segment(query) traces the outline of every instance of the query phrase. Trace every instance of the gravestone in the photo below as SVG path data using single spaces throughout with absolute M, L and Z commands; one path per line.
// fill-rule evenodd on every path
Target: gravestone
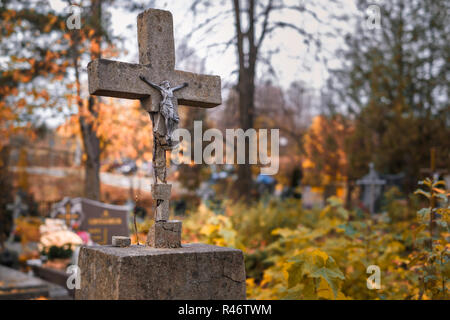
M 234 249 L 202 244 L 181 244 L 182 222 L 169 220 L 169 202 L 171 191 L 171 185 L 167 183 L 166 152 L 175 148 L 179 142 L 172 136 L 179 123 L 178 104 L 197 107 L 214 107 L 221 104 L 221 88 L 220 77 L 197 74 L 175 70 L 175 52 L 172 14 L 167 11 L 150 9 L 139 14 L 137 19 L 139 52 L 139 64 L 133 64 L 100 59 L 92 61 L 88 64 L 89 87 L 90 94 L 130 99 L 140 99 L 142 106 L 149 114 L 153 127 L 153 183 L 151 187 L 152 195 L 155 205 L 155 222 L 148 235 L 148 240 L 145 246 L 134 245 L 126 247 L 102 246 L 80 248 L 79 265 L 81 272 L 81 289 L 76 291 L 75 299 L 245 299 L 245 269 L 242 251 Z
M 68 299 L 67 291 L 63 287 L 51 284 L 43 280 L 13 269 L 2 266 L 0 266 L 0 300 L 32 299 L 41 297 L 61 299 Z
M 101 202 L 83 198 L 66 198 L 54 206 L 51 215 L 52 218 L 65 220 L 69 227 L 73 227 L 75 224 L 78 225 L 78 230 L 88 232 L 91 236 L 92 241 L 101 245 L 112 244 L 112 236 L 129 236 L 128 217 L 131 208 L 128 206 L 123 206 L 107 204 Z
M 375 213 L 375 205 L 377 200 L 381 196 L 382 190 L 382 186 L 386 184 L 386 180 L 380 178 L 379 174 L 375 171 L 373 163 L 369 163 L 369 173 L 362 178 L 356 181 L 357 185 L 361 185 L 364 186 L 363 193 L 363 202 L 366 208 L 368 208 L 371 214 Z

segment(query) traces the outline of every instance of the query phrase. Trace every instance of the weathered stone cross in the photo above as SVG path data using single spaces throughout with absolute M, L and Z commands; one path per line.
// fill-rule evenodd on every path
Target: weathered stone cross
M 19 218 L 20 214 L 29 209 L 25 202 L 24 204 L 22 201 L 22 196 L 18 192 L 15 197 L 14 203 L 8 204 L 7 205 L 7 209 L 12 211 L 13 212 L 12 225 L 10 234 L 8 240 L 9 243 L 12 243 L 14 240 L 14 232 L 16 228 L 15 224 L 17 219 Z
M 374 164 L 373 162 L 369 163 L 369 173 L 361 179 L 360 179 L 355 182 L 359 185 L 369 186 L 369 197 L 368 202 L 369 210 L 371 214 L 375 213 L 376 190 L 375 189 L 376 186 L 381 186 L 386 184 L 386 180 L 380 179 L 378 173 L 375 171 Z
M 221 104 L 221 81 L 219 76 L 210 76 L 175 70 L 175 52 L 173 32 L 173 19 L 170 12 L 161 10 L 150 9 L 139 14 L 137 19 L 138 29 L 139 64 L 134 64 L 101 59 L 91 61 L 88 65 L 89 91 L 92 95 L 131 99 L 139 99 L 143 107 L 150 115 L 153 125 L 153 159 L 154 181 L 152 188 L 152 198 L 156 201 L 155 224 L 149 232 L 147 243 L 151 246 L 158 247 L 181 247 L 181 221 L 169 221 L 169 201 L 171 190 L 171 185 L 166 183 L 166 150 L 172 149 L 177 142 L 171 141 L 171 132 L 178 123 L 178 103 L 182 105 L 207 108 L 214 107 Z M 172 124 L 168 126 L 168 118 L 172 119 Z

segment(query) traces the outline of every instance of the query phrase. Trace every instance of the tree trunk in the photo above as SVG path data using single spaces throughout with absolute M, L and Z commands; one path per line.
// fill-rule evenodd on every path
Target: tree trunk
M 239 105 L 239 123 L 241 128 L 245 131 L 254 127 L 254 102 L 255 82 L 254 84 L 257 56 L 257 47 L 255 43 L 255 37 L 254 33 L 255 21 L 254 12 L 255 4 L 253 0 L 249 0 L 246 10 L 242 10 L 238 0 L 234 0 L 233 4 L 235 12 L 235 22 L 237 42 L 237 51 L 239 67 L 238 89 Z M 238 165 L 238 176 L 235 190 L 237 191 L 236 198 L 249 202 L 251 196 L 252 186 L 252 181 L 251 166 L 249 163 L 249 144 L 245 143 L 245 164 Z M 242 31 L 241 14 L 245 11 L 247 13 L 249 25 L 246 32 Z M 245 40 L 248 44 L 248 49 L 245 51 Z
M 239 98 L 239 123 L 241 128 L 245 131 L 254 127 L 254 84 L 253 77 L 247 73 L 248 71 L 244 67 L 238 82 Z M 251 198 L 252 184 L 251 166 L 249 163 L 249 145 L 246 140 L 245 149 L 245 164 L 238 165 L 238 177 L 236 182 L 238 198 L 247 201 Z
M 100 195 L 100 175 L 99 177 L 100 166 L 98 162 L 92 161 L 88 159 L 85 164 L 85 168 L 84 191 L 84 197 L 94 200 L 100 201 Z
M 93 129 L 93 123 L 87 123 L 83 116 L 79 116 L 79 120 L 83 141 L 84 148 L 86 156 L 85 165 L 84 193 L 84 197 L 94 200 L 100 201 L 100 156 L 101 152 L 100 145 L 100 141 Z M 88 108 L 91 113 L 95 113 L 93 108 L 95 99 L 91 97 L 88 102 Z
M 100 201 L 101 196 L 100 187 L 100 156 L 101 154 L 100 141 L 94 128 L 94 125 L 90 120 L 89 123 L 81 113 L 79 119 L 85 154 L 86 154 L 85 164 L 84 197 L 95 200 Z M 101 31 L 102 4 L 102 0 L 94 0 L 91 5 L 91 18 L 90 23 L 95 32 L 92 38 L 90 52 L 92 60 L 93 59 L 101 58 L 101 52 L 100 48 L 102 29 Z M 88 100 L 88 105 L 87 107 L 90 114 L 97 118 L 98 113 L 95 107 L 99 99 L 91 96 Z M 79 79 L 78 70 L 78 64 L 76 67 L 77 78 Z M 80 102 L 81 102 L 80 92 L 79 91 L 78 96 Z M 81 103 L 79 108 L 83 107 Z

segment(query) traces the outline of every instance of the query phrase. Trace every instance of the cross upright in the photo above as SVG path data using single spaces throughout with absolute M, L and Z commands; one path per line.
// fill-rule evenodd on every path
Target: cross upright
M 175 145 L 170 140 L 173 127 L 178 124 L 178 103 L 187 106 L 209 108 L 221 105 L 221 81 L 219 76 L 202 75 L 178 70 L 175 69 L 175 52 L 172 14 L 168 11 L 153 9 L 148 9 L 138 15 L 137 21 L 139 54 L 139 64 L 126 63 L 104 59 L 95 59 L 88 64 L 89 94 L 94 95 L 130 99 L 139 99 L 144 109 L 149 113 L 153 126 L 153 159 L 154 181 L 152 188 L 153 199 L 156 203 L 155 218 L 156 222 L 153 228 L 149 233 L 150 245 L 157 247 L 179 247 L 179 241 L 177 233 L 181 233 L 181 222 L 175 221 L 168 221 L 169 215 L 169 200 L 172 186 L 166 183 L 166 150 L 170 150 Z M 172 124 L 166 120 L 171 116 Z
M 376 171 L 375 172 L 374 163 L 372 162 L 370 163 L 369 164 L 369 174 L 368 174 L 361 179 L 357 180 L 357 184 L 360 185 L 368 186 L 369 188 L 369 210 L 372 215 L 375 211 L 375 186 L 380 185 L 378 186 L 384 185 L 386 184 L 386 180 L 380 179 Z
M 20 214 L 27 210 L 28 210 L 28 206 L 24 203 L 22 201 L 22 197 L 20 193 L 18 192 L 15 197 L 14 203 L 10 204 L 7 204 L 7 209 L 12 211 L 13 212 L 12 225 L 10 234 L 8 240 L 9 243 L 12 243 L 14 239 L 14 232 L 16 228 L 15 223 L 15 221 L 19 218 Z
M 438 180 L 440 175 L 443 174 L 447 173 L 447 170 L 445 169 L 436 168 L 436 148 L 434 147 L 433 146 L 430 150 L 430 168 L 422 168 L 420 171 L 420 172 L 430 174 L 434 180 Z

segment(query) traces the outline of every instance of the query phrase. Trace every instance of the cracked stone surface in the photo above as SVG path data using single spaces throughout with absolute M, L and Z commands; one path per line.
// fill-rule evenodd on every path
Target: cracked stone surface
M 172 220 L 170 221 L 155 221 L 154 225 L 150 229 L 147 238 L 147 244 L 152 247 L 159 248 L 177 248 L 181 247 L 181 238 L 182 222 L 177 220 Z
M 152 198 L 157 201 L 155 218 L 156 222 L 161 221 L 168 221 L 170 213 L 169 202 L 170 197 L 171 193 L 171 184 L 152 184 L 151 189 L 152 194 Z
M 202 244 L 187 244 L 178 249 L 161 249 L 135 245 L 125 248 L 102 246 L 82 247 L 79 256 L 79 266 L 81 270 L 81 289 L 76 291 L 75 299 L 152 299 L 156 300 L 177 299 L 191 299 L 195 300 L 214 299 L 230 300 L 235 299 L 246 299 L 245 269 L 243 254 L 241 250 Z

